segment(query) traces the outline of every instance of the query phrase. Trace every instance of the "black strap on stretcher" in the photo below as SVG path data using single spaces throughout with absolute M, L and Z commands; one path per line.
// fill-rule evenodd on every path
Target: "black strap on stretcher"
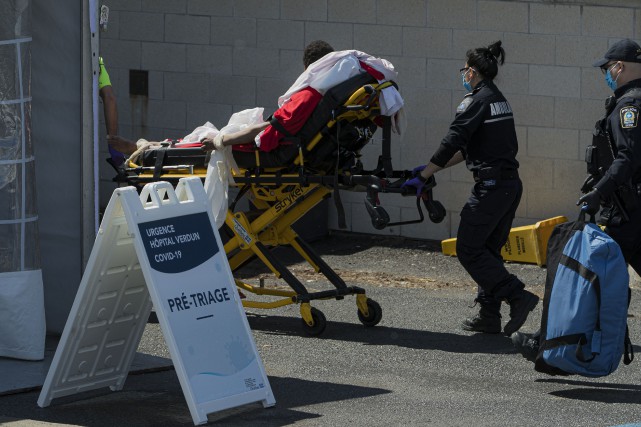
M 391 161 L 391 117 L 387 116 L 383 116 L 383 129 L 382 152 L 381 158 L 383 169 L 387 177 L 391 177 L 393 173 L 393 169 Z
M 338 227 L 341 229 L 346 229 L 347 227 L 344 208 L 342 202 L 339 189 L 338 188 L 338 176 L 335 177 L 333 193 L 335 207 L 337 212 L 337 217 Z
M 299 155 L 302 150 L 302 155 L 306 155 L 310 152 L 306 149 L 308 148 L 302 144 L 302 140 L 299 136 L 295 135 L 290 132 L 279 122 L 277 118 L 271 116 L 268 120 L 271 126 L 281 133 L 286 136 L 281 140 L 293 142 L 298 148 Z M 300 166 L 302 167 L 302 161 Z M 301 157 L 301 161 L 303 160 Z
M 287 130 L 278 120 L 278 119 L 272 116 L 268 120 L 271 126 L 281 133 L 285 135 L 285 139 L 284 137 L 283 140 L 290 141 L 297 143 L 300 145 L 301 139 Z M 305 147 L 300 147 L 303 148 Z
M 345 212 L 340 195 L 340 192 L 338 188 L 338 171 L 336 171 L 333 188 L 334 186 L 333 193 L 334 202 L 337 212 L 337 217 L 338 227 L 342 230 L 347 228 L 345 216 Z M 285 136 L 284 140 L 292 141 L 298 145 L 299 149 L 305 154 L 309 152 L 301 143 L 301 138 L 294 135 L 285 128 L 278 120 L 278 119 L 272 116 L 269 120 L 270 125 Z M 340 126 L 337 126 L 337 132 L 340 132 Z M 338 140 L 338 133 L 337 138 Z
M 341 229 L 346 229 L 347 227 L 344 208 L 338 187 L 338 162 L 340 162 L 340 121 L 336 121 L 336 126 L 337 158 L 336 162 L 337 162 L 334 178 L 333 192 L 334 202 L 337 213 L 337 217 L 338 227 Z M 335 114 L 333 111 L 333 115 Z
M 154 180 L 159 180 L 162 175 L 162 169 L 167 151 L 166 147 L 162 147 L 156 150 L 156 155 L 153 176 Z
M 271 126 L 275 128 L 275 129 L 283 134 L 288 138 L 294 138 L 295 136 L 288 131 L 278 120 L 278 119 L 272 116 L 271 115 L 269 119 L 268 120 Z

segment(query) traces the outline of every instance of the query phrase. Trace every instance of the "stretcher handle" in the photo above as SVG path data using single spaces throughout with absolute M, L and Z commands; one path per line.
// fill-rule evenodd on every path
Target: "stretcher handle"
M 422 194 L 426 194 L 428 191 L 433 189 L 436 185 L 436 181 L 434 176 L 432 174 L 424 184 L 422 190 Z M 401 187 L 400 190 L 401 195 L 405 197 L 410 196 L 416 196 L 416 191 L 414 187 Z
M 363 87 L 363 88 L 369 95 L 365 104 L 361 105 L 351 105 L 344 107 L 348 111 L 359 111 L 363 110 L 368 111 L 371 107 L 372 104 L 376 99 L 378 93 L 376 89 L 372 86 L 368 84 Z
M 411 176 L 411 172 L 407 171 L 403 171 L 401 174 L 401 179 L 398 180 L 386 186 L 385 187 L 383 192 L 399 194 L 404 197 L 416 196 L 416 191 L 415 187 L 400 187 L 407 179 L 406 177 Z M 434 176 L 431 176 L 425 183 L 422 189 L 422 193 L 423 199 L 427 194 L 431 199 L 431 191 L 436 185 L 436 181 Z
M 402 221 L 398 222 L 388 223 L 387 226 L 406 225 L 414 224 L 423 222 L 424 220 L 424 216 L 423 211 L 420 205 L 421 198 L 417 198 L 416 204 L 419 215 L 419 218 L 415 220 Z
M 160 207 L 161 205 L 178 204 L 179 202 L 172 185 L 169 182 L 163 181 L 150 183 L 144 186 L 140 194 L 140 199 L 145 207 Z
M 423 186 L 420 197 L 416 198 L 417 209 L 419 213 L 419 219 L 399 222 L 389 223 L 385 226 L 404 225 L 413 224 L 422 222 L 424 217 L 421 205 L 421 201 L 428 213 L 430 220 L 434 223 L 438 223 L 442 222 L 446 215 L 446 211 L 442 204 L 438 201 L 434 200 L 433 189 L 436 185 L 435 177 L 431 176 Z M 384 192 L 391 193 L 400 194 L 405 197 L 412 196 L 416 197 L 416 190 L 412 187 L 399 187 L 405 181 L 405 177 L 411 176 L 411 172 L 405 171 L 401 174 L 402 178 L 384 187 Z
M 188 171 L 191 176 L 194 172 L 194 165 L 176 165 L 174 166 L 163 166 L 160 168 L 162 172 L 169 171 L 178 171 L 183 170 Z M 156 167 L 148 167 L 139 166 L 132 168 L 124 168 L 125 172 L 132 172 L 139 173 L 147 171 L 153 171 L 157 169 Z

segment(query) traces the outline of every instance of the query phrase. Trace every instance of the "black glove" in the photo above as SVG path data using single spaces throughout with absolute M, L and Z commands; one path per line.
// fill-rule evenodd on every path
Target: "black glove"
M 580 197 L 576 204 L 577 206 L 582 205 L 582 210 L 591 215 L 595 215 L 599 211 L 601 203 L 601 195 L 596 188 Z
M 581 187 L 581 192 L 583 193 L 587 193 L 591 191 L 599 181 L 599 178 L 593 175 L 588 175 L 584 181 L 584 182 Z

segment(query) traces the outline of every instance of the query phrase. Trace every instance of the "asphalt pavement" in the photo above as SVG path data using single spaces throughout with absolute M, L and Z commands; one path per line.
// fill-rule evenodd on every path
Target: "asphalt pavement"
M 297 305 L 247 313 L 277 404 L 265 410 L 258 403 L 210 415 L 210 424 L 221 426 L 392 426 L 396 425 L 473 426 L 611 426 L 641 422 L 641 359 L 604 378 L 552 377 L 534 372 L 533 365 L 514 352 L 508 337 L 460 331 L 459 324 L 464 317 L 474 314 L 478 307 L 470 308 L 476 289 L 456 259 L 442 255 L 434 242 L 355 235 L 336 234 L 312 244 L 349 284 L 363 287 L 383 307 L 383 319 L 377 327 L 366 328 L 358 321 L 354 299 L 316 301 L 313 305 L 325 313 L 329 324 L 320 337 L 308 337 L 303 331 Z M 123 391 L 98 390 L 54 400 L 50 408 L 37 407 L 38 390 L 0 397 L 0 424 L 11 426 L 73 425 L 90 426 L 188 426 L 193 424 L 175 372 L 171 368 L 129 375 Z M 278 258 L 283 259 L 310 289 L 326 289 L 327 281 L 309 271 L 288 248 L 278 249 Z M 530 290 L 542 295 L 546 269 L 534 265 L 508 264 L 508 268 L 524 280 Z M 158 324 L 148 324 L 138 351 L 156 356 L 169 357 Z M 629 319 L 632 343 L 641 343 L 641 294 L 635 285 Z M 263 278 L 266 287 L 279 284 L 260 265 L 252 264 L 242 272 L 249 282 Z M 539 327 L 541 308 L 539 304 L 522 329 L 531 332 Z

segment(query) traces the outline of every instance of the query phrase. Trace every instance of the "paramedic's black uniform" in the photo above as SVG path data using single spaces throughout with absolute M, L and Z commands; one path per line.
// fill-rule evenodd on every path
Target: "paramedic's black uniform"
M 601 218 L 610 217 L 605 223 L 607 227 L 606 231 L 619 245 L 627 262 L 632 266 L 637 273 L 641 274 L 641 198 L 638 193 L 641 189 L 641 123 L 639 123 L 639 115 L 641 111 L 641 95 L 638 91 L 635 96 L 631 96 L 631 89 L 641 90 L 641 78 L 630 82 L 616 89 L 614 93 L 616 100 L 616 105 L 609 114 L 606 121 L 606 128 L 616 149 L 616 158 L 603 177 L 595 186 L 603 198 L 608 201 L 614 193 L 620 196 L 629 219 L 626 221 L 617 207 L 608 206 L 601 212 Z M 621 194 L 627 192 L 626 196 Z
M 505 269 L 500 252 L 507 240 L 522 193 L 522 185 L 517 172 L 519 165 L 516 159 L 518 146 L 513 115 L 508 102 L 491 80 L 484 80 L 476 86 L 472 93 L 467 94 L 457 109 L 457 113 L 448 133 L 430 161 L 443 168 L 457 151 L 461 151 L 465 158 L 468 169 L 472 171 L 476 182 L 470 196 L 461 213 L 456 249 L 460 262 L 479 286 L 477 300 L 481 305 L 481 315 L 500 317 L 500 299 L 524 288 L 523 283 Z

